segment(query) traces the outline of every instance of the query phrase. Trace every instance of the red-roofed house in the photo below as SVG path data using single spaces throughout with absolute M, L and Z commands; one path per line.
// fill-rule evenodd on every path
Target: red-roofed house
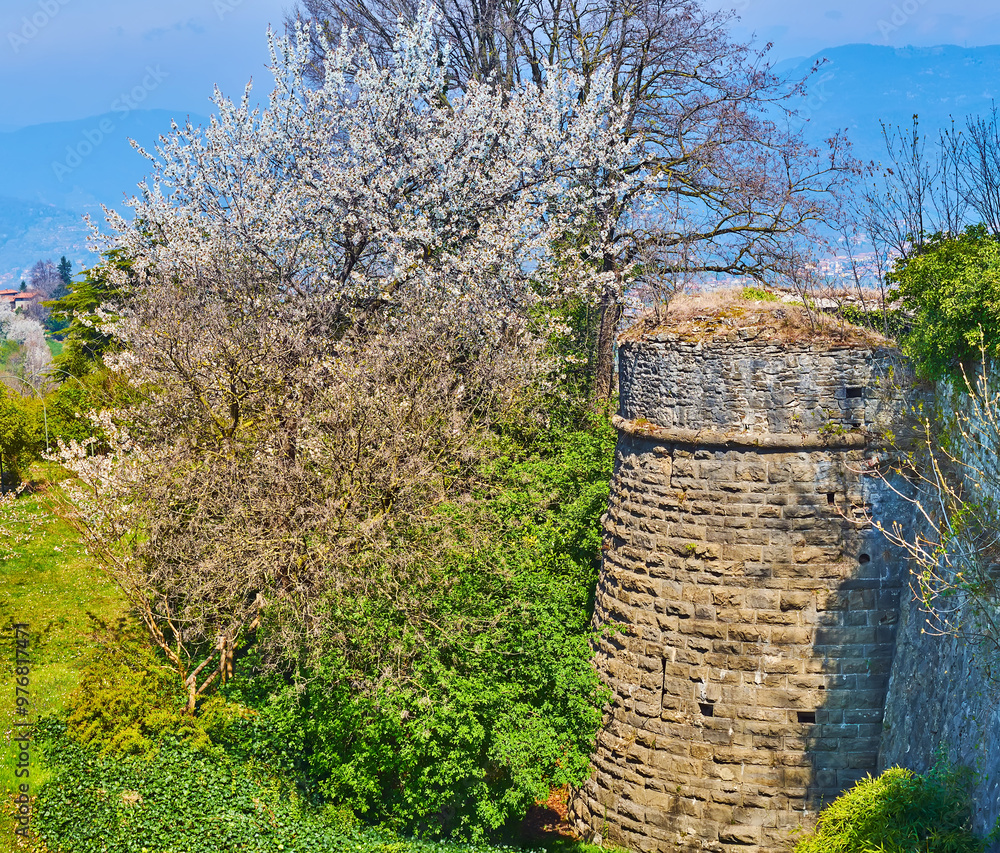
M 43 295 L 41 292 L 29 291 L 17 292 L 14 297 L 14 307 L 16 308 L 28 304 L 37 303 Z

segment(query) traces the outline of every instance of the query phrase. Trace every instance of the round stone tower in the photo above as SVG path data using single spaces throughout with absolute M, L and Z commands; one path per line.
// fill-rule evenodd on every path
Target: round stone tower
M 819 808 L 852 783 L 876 768 L 888 676 L 892 661 L 904 563 L 865 521 L 867 513 L 902 518 L 906 504 L 876 479 L 863 476 L 867 435 L 894 405 L 879 384 L 898 357 L 858 335 L 853 342 L 790 342 L 773 329 L 742 329 L 704 336 L 661 333 L 621 342 L 619 434 L 594 620 L 602 631 L 596 664 L 615 695 L 594 755 L 592 776 L 571 799 L 571 819 L 582 833 L 640 851 L 775 851 L 788 844 L 790 831 L 809 822 Z

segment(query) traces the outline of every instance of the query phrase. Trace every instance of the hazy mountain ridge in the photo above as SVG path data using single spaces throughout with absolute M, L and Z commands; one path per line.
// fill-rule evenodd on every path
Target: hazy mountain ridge
M 921 131 L 935 138 L 940 128 L 950 127 L 952 117 L 958 125 L 964 125 L 966 115 L 989 112 L 1000 89 L 1000 46 L 969 48 L 942 46 L 927 48 L 895 48 L 864 44 L 830 48 L 808 58 L 780 63 L 775 70 L 792 80 L 809 75 L 808 94 L 797 102 L 800 121 L 804 121 L 807 138 L 818 145 L 838 130 L 846 129 L 857 156 L 864 161 L 884 159 L 885 151 L 880 121 L 889 126 L 911 127 L 913 115 L 918 114 Z M 826 59 L 818 70 L 808 75 L 814 63 Z
M 18 281 L 24 270 L 41 257 L 57 259 L 64 254 L 73 259 L 75 268 L 94 259 L 85 242 L 89 233 L 81 217 L 88 212 L 97 222 L 103 222 L 102 204 L 124 211 L 124 201 L 148 172 L 149 163 L 130 146 L 130 137 L 151 152 L 161 135 L 170 132 L 172 117 L 181 122 L 189 117 L 184 113 L 161 110 L 121 110 L 82 120 L 35 125 L 0 134 L 0 236 L 0 282 Z M 193 124 L 208 123 L 204 116 L 190 115 Z
M 0 288 L 15 287 L 27 276 L 28 269 L 37 260 L 51 259 L 57 262 L 64 255 L 73 262 L 74 271 L 92 263 L 94 256 L 88 250 L 86 239 L 88 233 L 80 213 L 39 202 L 28 202 L 7 197 L 0 197 Z

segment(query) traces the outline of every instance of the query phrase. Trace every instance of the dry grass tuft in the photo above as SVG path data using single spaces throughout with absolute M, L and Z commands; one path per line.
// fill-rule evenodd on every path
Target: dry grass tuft
M 874 347 L 890 345 L 889 339 L 874 331 L 854 325 L 838 317 L 815 310 L 808 310 L 803 304 L 773 299 L 764 300 L 745 297 L 743 289 L 730 289 L 697 294 L 680 294 L 674 297 L 667 308 L 645 314 L 635 324 L 620 335 L 619 340 L 633 341 L 662 334 L 680 340 L 703 342 L 733 340 L 768 342 L 779 344 L 809 344 L 836 347 Z

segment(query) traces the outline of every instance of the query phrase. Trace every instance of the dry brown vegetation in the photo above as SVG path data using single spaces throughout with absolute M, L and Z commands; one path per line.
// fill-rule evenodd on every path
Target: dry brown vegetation
M 669 334 L 681 339 L 700 341 L 737 340 L 773 341 L 777 343 L 811 343 L 830 346 L 885 346 L 891 343 L 888 338 L 872 330 L 853 325 L 840 317 L 808 308 L 800 302 L 748 298 L 742 289 L 728 289 L 695 294 L 677 294 L 668 305 L 649 312 L 619 336 L 619 340 L 638 340 L 658 334 Z

